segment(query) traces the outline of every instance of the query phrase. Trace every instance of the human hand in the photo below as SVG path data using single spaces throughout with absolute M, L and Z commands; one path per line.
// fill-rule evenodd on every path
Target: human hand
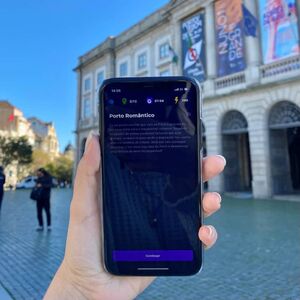
M 114 276 L 106 272 L 103 265 L 101 253 L 102 249 L 100 210 L 101 201 L 99 201 L 100 194 L 101 170 L 99 136 L 91 134 L 87 140 L 86 145 L 85 153 L 78 166 L 74 187 L 74 192 L 70 210 L 70 219 L 65 254 L 63 261 L 54 278 L 46 294 L 44 299 L 108 299 L 112 300 L 117 299 L 133 299 L 145 289 L 154 279 L 153 277 L 122 277 Z M 203 177 L 205 181 L 209 180 L 219 174 L 224 169 L 225 163 L 225 159 L 220 156 L 210 156 L 203 159 Z M 220 207 L 221 198 L 218 193 L 205 193 L 202 201 L 204 216 L 208 216 L 217 211 Z M 199 238 L 204 244 L 206 248 L 210 248 L 216 241 L 217 237 L 217 233 L 213 226 L 209 225 L 204 225 L 199 230 Z

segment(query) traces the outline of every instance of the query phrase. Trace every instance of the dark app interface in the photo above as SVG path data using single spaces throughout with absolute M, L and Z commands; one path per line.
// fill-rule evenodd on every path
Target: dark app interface
M 154 83 L 150 86 L 140 83 L 111 83 L 104 90 L 104 98 L 102 103 L 104 111 L 104 194 L 104 227 L 106 238 L 106 258 L 111 263 L 128 262 L 152 263 L 158 265 L 173 262 L 193 262 L 200 254 L 198 236 L 200 191 L 197 142 L 197 92 L 195 86 L 188 82 L 178 82 Z

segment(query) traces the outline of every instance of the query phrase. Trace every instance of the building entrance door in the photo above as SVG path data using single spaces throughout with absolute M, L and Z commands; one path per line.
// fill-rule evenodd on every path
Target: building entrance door
M 275 105 L 271 110 L 269 119 L 270 137 L 270 157 L 273 194 L 288 194 L 298 192 L 300 192 L 300 108 L 296 105 L 287 101 L 282 101 Z
M 224 187 L 225 191 L 231 192 L 252 191 L 252 181 L 251 160 L 249 142 L 248 128 L 247 121 L 243 115 L 237 111 L 230 111 L 224 116 L 222 126 L 222 138 L 223 154 L 227 160 L 227 164 L 224 173 Z

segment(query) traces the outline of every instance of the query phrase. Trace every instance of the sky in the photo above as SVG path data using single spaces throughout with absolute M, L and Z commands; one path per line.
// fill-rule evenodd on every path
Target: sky
M 0 100 L 7 100 L 22 111 L 26 117 L 35 116 L 46 122 L 53 121 L 58 135 L 61 152 L 70 141 L 75 146 L 75 134 L 76 94 L 76 74 L 72 71 L 77 64 L 78 57 L 99 44 L 108 36 L 118 34 L 170 1 L 167 0 L 147 0 L 143 1 L 137 0 L 112 0 L 108 1 L 100 0 L 12 0 L 1 2 L 0 13 Z

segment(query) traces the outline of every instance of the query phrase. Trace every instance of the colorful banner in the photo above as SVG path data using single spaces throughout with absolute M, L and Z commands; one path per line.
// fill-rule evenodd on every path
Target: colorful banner
M 260 8 L 260 19 L 261 37 L 263 61 L 265 64 L 273 62 L 281 59 L 300 54 L 299 41 L 298 19 L 297 15 L 296 0 L 259 0 Z
M 216 34 L 217 52 L 218 76 L 221 77 L 245 70 L 244 42 L 243 25 L 243 21 L 242 0 L 220 0 L 215 2 L 215 12 Z
M 182 22 L 181 30 L 182 42 L 182 49 L 183 75 L 193 77 L 201 82 L 205 81 L 206 77 L 205 37 L 204 20 L 204 13 L 199 13 L 187 19 Z

